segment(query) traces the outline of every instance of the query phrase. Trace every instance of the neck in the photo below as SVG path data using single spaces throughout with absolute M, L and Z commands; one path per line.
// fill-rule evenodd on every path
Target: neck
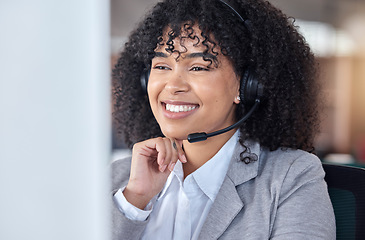
M 223 134 L 212 137 L 202 142 L 190 143 L 186 140 L 183 141 L 183 145 L 187 161 L 188 162 L 183 164 L 184 178 L 199 168 L 203 165 L 215 155 L 223 146 L 233 135 L 237 129 L 232 130 L 227 132 Z

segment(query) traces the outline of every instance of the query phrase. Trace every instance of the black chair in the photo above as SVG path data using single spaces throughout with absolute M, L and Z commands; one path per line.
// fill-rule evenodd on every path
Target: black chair
M 323 163 L 323 167 L 326 174 L 325 179 L 327 183 L 329 193 L 334 209 L 336 221 L 337 235 L 337 239 L 357 239 L 355 240 L 365 239 L 365 169 L 363 168 L 331 164 Z

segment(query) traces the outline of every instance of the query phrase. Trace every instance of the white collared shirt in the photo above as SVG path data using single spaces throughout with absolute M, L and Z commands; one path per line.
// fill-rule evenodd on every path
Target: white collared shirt
M 115 201 L 125 216 L 133 220 L 145 221 L 149 216 L 150 220 L 146 227 L 142 237 L 143 240 L 157 239 L 192 240 L 198 239 L 202 226 L 215 199 L 226 175 L 235 146 L 238 141 L 238 130 L 219 151 L 215 156 L 194 172 L 183 179 L 183 169 L 180 161 L 177 162 L 175 167 L 169 176 L 163 189 L 158 195 L 153 198 L 144 210 L 141 210 L 128 203 L 123 194 L 124 188 L 120 189 L 114 196 Z

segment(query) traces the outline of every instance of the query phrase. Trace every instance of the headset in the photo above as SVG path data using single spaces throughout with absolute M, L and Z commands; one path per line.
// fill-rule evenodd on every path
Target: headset
M 263 95 L 263 85 L 258 81 L 254 72 L 247 68 L 242 75 L 240 82 L 240 98 L 242 103 L 246 106 L 250 107 L 250 110 L 238 121 L 234 124 L 228 127 L 208 134 L 204 132 L 198 133 L 193 133 L 188 135 L 188 139 L 189 143 L 203 141 L 210 137 L 218 135 L 229 131 L 237 127 L 247 120 L 258 107 L 260 103 L 260 100 Z M 241 21 L 250 32 L 252 28 L 250 21 L 244 18 L 239 14 L 238 9 L 234 1 L 229 1 L 217 0 L 225 6 L 229 8 Z M 141 84 L 143 90 L 147 95 L 147 89 L 148 81 L 150 73 L 150 68 L 145 68 L 142 73 L 140 78 Z

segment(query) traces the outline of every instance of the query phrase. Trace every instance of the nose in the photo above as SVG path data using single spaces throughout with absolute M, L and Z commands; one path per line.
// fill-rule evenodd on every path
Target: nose
M 183 93 L 189 91 L 189 85 L 187 80 L 183 73 L 182 73 L 179 71 L 172 71 L 170 75 L 168 77 L 165 87 L 166 90 L 175 95 L 176 94 Z

